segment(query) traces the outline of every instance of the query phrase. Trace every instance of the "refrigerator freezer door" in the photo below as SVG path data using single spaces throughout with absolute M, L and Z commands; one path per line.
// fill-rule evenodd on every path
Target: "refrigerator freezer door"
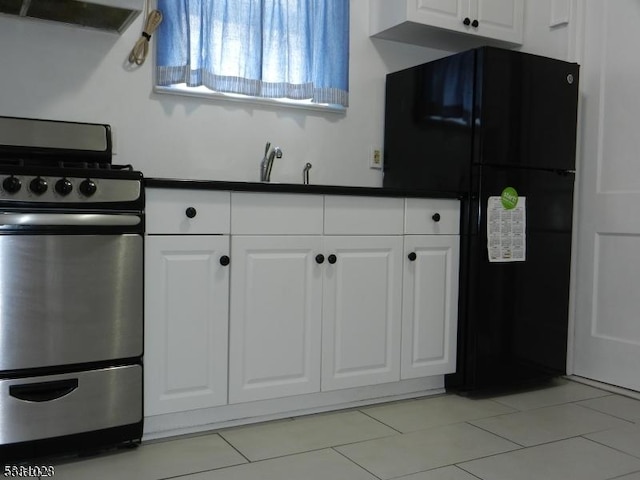
M 465 192 L 469 189 L 469 177 L 473 132 L 473 101 L 476 51 L 473 50 L 388 75 L 386 85 L 384 186 L 423 189 L 434 191 Z
M 579 65 L 544 57 L 507 50 L 486 47 L 478 50 L 476 94 L 476 131 L 474 137 L 474 162 L 489 165 L 501 165 L 558 170 L 571 170 L 575 169 L 576 132 L 579 71 Z

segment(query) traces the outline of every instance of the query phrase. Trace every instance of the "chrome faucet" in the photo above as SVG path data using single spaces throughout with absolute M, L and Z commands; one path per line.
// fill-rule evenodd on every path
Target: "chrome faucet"
M 279 147 L 271 148 L 271 143 L 267 142 L 265 149 L 265 154 L 260 166 L 261 176 L 260 180 L 263 182 L 270 182 L 271 172 L 273 167 L 273 163 L 275 158 L 281 159 L 283 155 L 282 151 Z
M 312 164 L 307 162 L 303 170 L 303 183 L 304 185 L 308 185 L 309 183 L 309 171 L 312 167 Z

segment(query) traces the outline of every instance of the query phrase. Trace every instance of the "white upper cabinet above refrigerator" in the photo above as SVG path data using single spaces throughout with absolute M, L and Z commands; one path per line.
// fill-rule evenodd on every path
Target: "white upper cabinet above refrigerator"
M 481 40 L 490 39 L 513 44 L 523 44 L 524 0 L 404 0 L 400 1 L 370 0 L 370 32 L 371 36 L 408 43 L 430 46 L 430 36 L 439 31 L 454 32 L 470 38 L 477 37 Z

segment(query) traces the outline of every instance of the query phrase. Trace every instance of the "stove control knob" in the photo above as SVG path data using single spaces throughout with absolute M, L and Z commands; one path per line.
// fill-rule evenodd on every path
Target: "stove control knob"
M 97 187 L 95 183 L 90 179 L 86 179 L 80 183 L 79 188 L 81 194 L 87 197 L 89 197 L 95 194 L 97 190 Z
M 5 178 L 2 184 L 4 190 L 9 193 L 12 194 L 19 192 L 22 186 L 20 179 L 12 175 L 12 176 Z
M 71 182 L 66 178 L 61 178 L 63 179 L 58 180 L 55 185 L 55 190 L 58 194 L 62 196 L 66 196 L 70 194 L 73 188 L 73 186 Z
M 37 195 L 41 195 L 46 192 L 48 188 L 48 184 L 46 180 L 41 177 L 37 177 L 30 182 L 29 188 L 33 193 Z

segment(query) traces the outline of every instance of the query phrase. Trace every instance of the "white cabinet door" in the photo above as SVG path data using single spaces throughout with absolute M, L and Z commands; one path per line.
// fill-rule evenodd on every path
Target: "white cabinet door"
M 413 235 L 405 237 L 405 262 L 403 288 L 402 334 L 402 357 L 401 378 L 407 379 L 455 372 L 457 327 L 459 247 L 459 236 L 439 235 Z
M 146 239 L 145 268 L 145 414 L 149 416 L 227 404 L 227 357 L 229 268 L 221 265 L 220 258 L 229 254 L 229 236 L 151 236 Z
M 402 236 L 340 237 L 325 237 L 324 248 L 327 258 L 324 268 L 324 276 L 322 363 L 322 391 L 399 381 L 402 258 Z
M 471 2 L 476 0 L 408 0 L 408 9 L 409 19 L 416 22 L 428 25 L 451 30 L 462 30 L 464 26 L 463 21 L 465 17 L 469 16 Z
M 524 4 L 523 0 L 473 0 L 471 4 L 472 10 L 470 13 L 470 19 L 478 21 L 478 27 L 472 27 L 473 33 L 485 37 L 515 43 L 523 43 L 524 13 Z
M 320 388 L 320 359 L 322 266 L 316 262 L 316 255 L 321 254 L 321 236 L 234 236 L 232 240 L 233 260 L 232 264 L 231 297 L 229 402 L 235 403 L 317 392 Z
M 370 35 L 382 38 L 433 47 L 433 28 L 437 29 L 518 44 L 522 44 L 524 23 L 524 0 L 370 0 Z

